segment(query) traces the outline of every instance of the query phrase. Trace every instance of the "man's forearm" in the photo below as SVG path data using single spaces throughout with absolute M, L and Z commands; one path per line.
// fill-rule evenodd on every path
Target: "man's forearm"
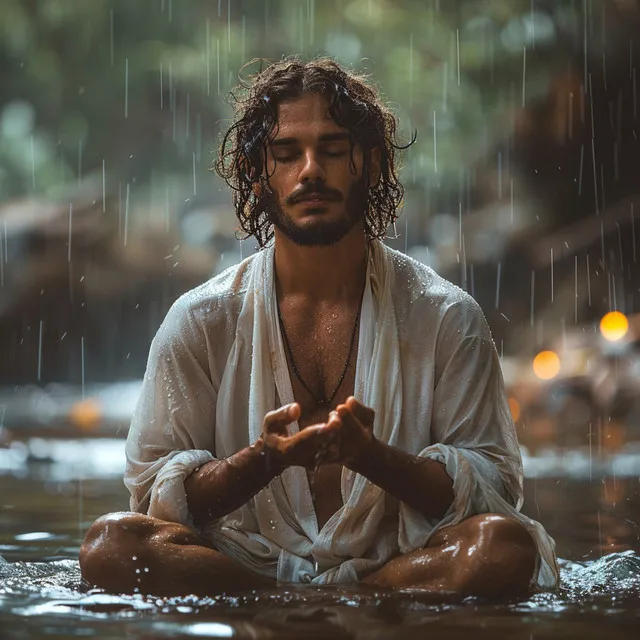
M 366 454 L 350 467 L 392 495 L 429 518 L 442 518 L 454 500 L 453 482 L 443 465 L 437 461 L 412 455 L 374 439 Z
M 242 506 L 279 474 L 281 470 L 270 465 L 269 456 L 264 453 L 262 440 L 225 459 L 210 461 L 185 479 L 185 488 L 189 509 L 196 525 L 201 525 L 213 519 L 222 517 Z

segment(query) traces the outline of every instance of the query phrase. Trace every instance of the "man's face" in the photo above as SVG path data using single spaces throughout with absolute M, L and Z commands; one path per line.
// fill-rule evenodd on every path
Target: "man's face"
M 362 152 L 358 144 L 353 149 L 354 174 L 351 164 L 351 143 L 347 131 L 336 124 L 328 113 L 328 102 L 318 94 L 307 94 L 297 99 L 280 103 L 278 111 L 278 132 L 267 149 L 267 166 L 272 195 L 268 196 L 266 206 L 276 229 L 296 244 L 306 246 L 326 246 L 335 244 L 357 225 L 362 224 L 366 210 L 369 187 L 368 181 L 362 176 Z

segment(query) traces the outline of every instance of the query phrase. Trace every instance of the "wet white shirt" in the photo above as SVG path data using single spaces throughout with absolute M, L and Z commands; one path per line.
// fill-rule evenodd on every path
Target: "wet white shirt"
M 425 266 L 375 240 L 371 246 L 361 313 L 354 396 L 375 411 L 374 436 L 408 453 L 441 461 L 453 481 L 454 501 L 443 518 L 428 518 L 345 467 L 341 479 L 343 507 L 319 530 L 305 469 L 292 466 L 239 509 L 207 525 L 203 532 L 214 546 L 251 569 L 284 582 L 353 583 L 401 553 L 425 547 L 434 531 L 478 513 L 501 513 L 517 519 L 531 533 L 539 551 L 536 584 L 544 589 L 556 586 L 558 578 L 555 545 L 542 526 L 520 513 L 523 498 L 521 457 L 505 393 L 498 357 L 483 313 L 472 297 Z M 180 297 L 172 307 L 152 343 L 143 386 L 127 440 L 125 483 L 131 494 L 130 509 L 192 527 L 184 486 L 185 477 L 207 462 L 229 456 L 257 440 L 265 413 L 294 399 L 276 313 L 273 256 L 271 246 Z

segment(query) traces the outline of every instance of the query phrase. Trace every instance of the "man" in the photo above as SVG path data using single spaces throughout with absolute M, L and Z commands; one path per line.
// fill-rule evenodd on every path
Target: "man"
M 273 585 L 277 582 L 347 583 L 482 596 L 523 594 L 535 587 L 554 587 L 558 575 L 553 542 L 539 524 L 521 515 L 522 467 L 495 349 L 482 312 L 470 296 L 426 267 L 384 246 L 379 239 L 394 220 L 403 194 L 395 168 L 395 118 L 365 80 L 325 58 L 308 63 L 288 58 L 258 74 L 237 107 L 236 120 L 224 137 L 217 169 L 232 188 L 242 230 L 255 236 L 263 250 L 180 298 L 169 312 L 152 345 L 143 387 L 127 441 L 126 483 L 130 491 L 132 512 L 103 516 L 90 528 L 79 557 L 84 578 L 111 591 L 137 591 L 161 595 L 206 594 Z

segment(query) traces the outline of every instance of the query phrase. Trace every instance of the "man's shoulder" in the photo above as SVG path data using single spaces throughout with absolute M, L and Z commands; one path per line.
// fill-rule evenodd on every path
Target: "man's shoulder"
M 395 277 L 395 290 L 403 295 L 411 305 L 418 300 L 423 300 L 432 306 L 446 308 L 453 306 L 475 310 L 479 310 L 479 306 L 473 297 L 457 285 L 438 274 L 432 267 L 387 246 L 386 249 L 392 257 L 394 265 Z
M 238 263 L 227 268 L 220 273 L 194 288 L 185 292 L 175 300 L 168 312 L 165 321 L 175 326 L 179 325 L 183 327 L 195 322 L 205 328 L 217 325 L 220 321 L 227 322 L 238 314 L 247 288 L 247 280 L 250 266 L 255 256 L 253 255 Z
M 406 318 L 406 330 L 427 333 L 440 340 L 452 337 L 477 336 L 490 337 L 490 333 L 483 311 L 475 299 L 467 292 L 457 285 L 441 276 L 431 267 L 393 249 L 387 248 L 393 257 L 395 275 L 394 294 L 394 302 L 400 318 Z
M 210 313 L 217 309 L 225 310 L 229 306 L 233 307 L 238 300 L 242 300 L 247 290 L 247 281 L 251 263 L 255 258 L 255 254 L 240 262 L 225 269 L 200 285 L 182 294 L 173 305 L 198 315 L 203 312 Z

